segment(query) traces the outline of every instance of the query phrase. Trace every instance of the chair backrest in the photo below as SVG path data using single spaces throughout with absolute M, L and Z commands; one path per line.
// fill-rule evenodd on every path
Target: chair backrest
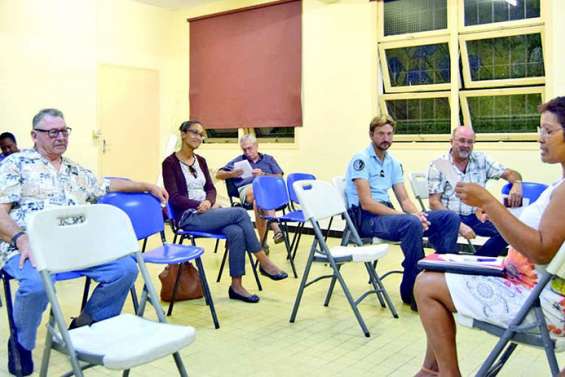
M 317 178 L 313 175 L 308 173 L 302 173 L 298 172 L 300 173 L 292 173 L 287 176 L 287 187 L 290 201 L 294 203 L 298 203 L 298 199 L 295 192 L 293 187 L 293 183 L 296 181 L 305 180 L 314 180 Z
M 137 193 L 111 192 L 99 198 L 98 203 L 102 203 L 112 205 L 121 209 L 129 216 L 138 240 L 144 239 L 156 233 L 164 231 L 164 223 L 161 205 L 158 199 L 149 193 Z
M 317 221 L 346 212 L 346 206 L 342 194 L 331 183 L 318 180 L 302 180 L 295 182 L 293 186 L 298 198 L 306 220 L 313 220 Z
M 547 265 L 546 270 L 551 274 L 556 275 L 562 278 L 565 278 L 565 242 L 564 242 L 553 258 L 551 262 Z
M 96 204 L 54 208 L 36 212 L 30 215 L 27 225 L 27 229 L 34 258 L 39 271 L 46 270 L 52 273 L 83 269 L 106 263 L 139 250 L 138 244 L 132 224 L 126 213 L 118 208 L 103 204 Z
M 283 178 L 276 176 L 258 176 L 253 181 L 253 193 L 257 207 L 264 210 L 275 210 L 286 206 L 289 201 L 286 185 Z
M 428 192 L 427 177 L 426 173 L 420 172 L 413 172 L 409 174 L 411 187 L 414 194 L 417 199 L 428 199 Z
M 332 182 L 342 197 L 347 207 L 347 204 L 348 206 L 346 191 L 346 184 L 345 177 L 341 176 L 336 176 L 332 178 Z
M 536 201 L 543 192 L 548 186 L 545 184 L 533 182 L 522 182 L 522 189 L 524 198 L 528 199 L 529 203 L 526 204 L 531 204 Z M 503 197 L 508 195 L 512 186 L 512 183 L 506 183 L 501 190 Z

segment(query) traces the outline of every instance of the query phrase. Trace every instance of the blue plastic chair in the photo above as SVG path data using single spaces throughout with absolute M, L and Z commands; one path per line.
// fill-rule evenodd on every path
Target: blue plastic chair
M 204 252 L 202 248 L 191 245 L 171 244 L 166 242 L 161 205 L 157 198 L 147 193 L 134 193 L 112 192 L 101 197 L 98 202 L 115 206 L 123 210 L 129 216 L 138 240 L 143 240 L 142 250 L 145 263 L 164 264 L 180 264 L 194 260 L 198 270 L 205 300 L 210 309 L 215 328 L 219 328 L 219 324 L 214 306 L 212 297 L 206 277 L 204 268 L 201 258 Z M 155 234 L 160 234 L 162 246 L 145 252 L 148 238 Z M 171 301 L 167 313 L 167 317 L 172 314 L 177 289 L 183 269 L 179 268 L 173 290 Z M 143 313 L 147 295 L 144 289 L 140 303 L 138 313 Z
M 314 180 L 317 178 L 313 175 L 308 173 L 292 173 L 287 176 L 287 189 L 289 194 L 290 204 L 291 208 L 302 216 L 302 221 L 297 224 L 291 244 L 292 255 L 294 260 L 300 242 L 302 233 L 304 228 L 305 222 L 304 216 L 302 211 L 299 207 L 299 201 L 293 186 L 293 182 L 304 180 Z
M 185 239 L 190 239 L 192 245 L 196 247 L 196 238 L 205 238 L 216 239 L 214 253 L 217 253 L 219 243 L 220 239 L 225 241 L 225 248 L 217 278 L 215 282 L 220 282 L 227 259 L 229 251 L 229 245 L 226 236 L 222 233 L 217 233 L 198 231 L 185 230 L 179 227 L 176 221 L 177 217 L 170 202 L 168 202 L 166 207 L 169 220 L 173 231 L 175 235 L 173 242 L 176 243 L 178 235 L 179 239 L 179 244 L 182 244 Z M 252 254 L 248 251 L 248 255 L 258 289 L 262 292 L 262 286 L 255 265 Z
M 282 177 L 274 176 L 258 176 L 253 181 L 253 191 L 257 208 L 264 211 L 268 211 L 272 210 L 276 211 L 285 208 L 289 205 L 289 196 L 285 182 Z M 304 215 L 299 211 L 294 210 L 280 216 L 277 215 L 273 216 L 261 215 L 267 221 L 266 231 L 261 241 L 262 246 L 265 244 L 271 223 L 278 223 L 282 230 L 283 236 L 288 258 L 295 278 L 298 278 L 294 262 L 291 246 L 288 235 L 288 223 L 297 223 L 304 222 Z
M 531 204 L 537 200 L 541 194 L 548 186 L 545 184 L 533 182 L 522 182 L 523 198 L 529 199 L 529 204 Z M 501 191 L 503 196 L 508 196 L 512 185 L 511 183 L 506 183 L 503 187 Z

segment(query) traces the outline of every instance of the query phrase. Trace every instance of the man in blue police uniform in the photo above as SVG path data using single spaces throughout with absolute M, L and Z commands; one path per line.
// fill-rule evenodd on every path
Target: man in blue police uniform
M 403 172 L 401 164 L 387 151 L 392 143 L 395 126 L 395 122 L 390 116 L 378 116 L 371 121 L 369 131 L 371 143 L 366 149 L 353 156 L 346 173 L 346 192 L 350 213 L 362 237 L 375 237 L 392 241 L 399 241 L 405 258 L 403 263 L 404 273 L 400 288 L 402 302 L 413 306 L 413 286 L 418 273 L 417 262 L 424 257 L 422 237 L 427 236 L 434 247 L 439 253 L 453 252 L 456 248 L 460 220 L 456 214 L 450 211 L 419 212 L 408 196 L 403 181 Z M 403 211 L 397 211 L 391 203 L 387 192 L 391 187 Z
M 276 211 L 265 211 L 259 212 L 255 205 L 252 184 L 253 181 L 256 176 L 265 175 L 282 176 L 283 172 L 275 159 L 271 155 L 259 153 L 257 139 L 252 135 L 247 134 L 241 137 L 240 144 L 243 154 L 236 157 L 230 161 L 216 173 L 216 178 L 224 180 L 230 179 L 238 190 L 241 202 L 244 203 L 252 204 L 254 209 L 256 226 L 261 240 L 266 232 L 266 223 L 260 215 L 265 215 L 274 216 Z M 243 170 L 234 168 L 235 163 L 246 159 L 252 167 L 252 176 L 247 178 L 241 178 Z M 273 239 L 276 244 L 284 241 L 284 237 L 278 225 L 274 222 L 271 226 L 274 233 Z

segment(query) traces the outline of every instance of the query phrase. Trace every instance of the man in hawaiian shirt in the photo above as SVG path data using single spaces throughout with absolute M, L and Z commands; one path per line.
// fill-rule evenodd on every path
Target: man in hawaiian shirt
M 149 192 L 165 202 L 168 195 L 166 191 L 152 184 L 123 180 L 106 179 L 99 185 L 94 173 L 62 156 L 67 148 L 71 129 L 66 125 L 62 111 L 54 109 L 43 109 L 33 118 L 31 135 L 35 147 L 15 153 L 6 158 L 0 166 L 0 267 L 20 283 L 14 303 L 13 313 L 16 329 L 16 346 L 19 350 L 23 375 L 30 375 L 33 371 L 32 349 L 35 345 L 36 333 L 48 300 L 39 274 L 35 267 L 28 237 L 25 231 L 25 220 L 30 213 L 52 207 L 80 205 L 92 201 L 109 191 Z M 119 314 L 129 291 L 137 276 L 137 265 L 131 257 L 124 257 L 112 263 L 80 271 L 80 273 L 93 279 L 99 283 L 83 311 L 70 325 L 74 327 L 90 324 Z M 16 366 L 12 350 L 9 346 L 8 366 L 10 373 L 15 374 Z
M 477 214 L 477 208 L 466 205 L 455 195 L 455 188 L 446 177 L 446 173 L 437 167 L 439 160 L 446 161 L 461 182 L 471 182 L 476 183 L 484 187 L 488 180 L 502 178 L 513 184 L 507 202 L 508 207 L 518 207 L 522 205 L 522 194 L 521 175 L 516 171 L 505 167 L 481 152 L 473 151 L 475 140 L 475 134 L 471 127 L 460 126 L 455 128 L 452 134 L 450 152 L 431 162 L 428 172 L 429 203 L 432 210 L 451 210 L 458 214 L 461 220 L 459 232 L 465 239 L 474 239 L 477 235 L 489 238 L 477 252 L 476 255 L 497 257 L 506 251 L 507 244 L 494 225 L 487 219 L 482 218 L 481 212 Z

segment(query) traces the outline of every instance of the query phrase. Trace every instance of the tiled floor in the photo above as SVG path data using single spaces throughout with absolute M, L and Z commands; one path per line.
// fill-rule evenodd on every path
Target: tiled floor
M 412 376 L 419 368 L 425 348 L 425 336 L 417 315 L 401 304 L 398 292 L 399 275 L 392 275 L 385 280 L 385 285 L 391 294 L 401 317 L 395 320 L 388 310 L 381 308 L 374 296 L 369 296 L 360 307 L 371 334 L 369 339 L 363 335 L 339 287 L 335 292 L 330 307 L 322 307 L 327 280 L 310 287 L 305 292 L 296 322 L 292 325 L 288 320 L 300 280 L 291 278 L 279 283 L 262 278 L 264 290 L 260 292 L 261 302 L 255 305 L 228 300 L 227 293 L 229 278 L 227 272 L 220 283 L 214 283 L 222 255 L 213 254 L 213 242 L 201 241 L 207 252 L 204 259 L 220 322 L 221 329 L 215 330 L 207 307 L 202 299 L 177 304 L 169 321 L 174 323 L 191 325 L 197 329 L 197 341 L 181 352 L 191 376 L 227 377 L 292 376 Z M 483 359 L 494 344 L 494 338 L 477 331 L 459 328 L 458 343 L 461 368 L 464 375 L 473 375 Z M 533 348 L 519 347 L 500 376 L 549 376 L 543 352 Z M 82 288 L 82 281 L 73 281 L 60 284 L 58 290 L 65 300 L 65 312 L 68 317 L 75 314 Z M 134 376 L 170 376 L 177 374 L 172 358 L 166 358 L 132 371 Z M 363 265 L 350 264 L 341 269 L 355 295 L 368 287 Z M 7 357 L 5 345 L 8 333 L 7 322 L 3 307 L 0 314 L 0 377 L 7 376 Z M 397 246 L 392 246 L 389 254 L 379 267 L 379 271 L 399 268 L 401 253 Z M 49 375 L 60 375 L 69 368 L 66 359 L 57 353 L 52 356 Z M 271 246 L 271 256 L 283 268 L 290 272 L 290 267 L 284 258 L 283 245 Z M 311 237 L 303 238 L 301 250 L 297 257 L 297 268 L 301 276 Z M 34 352 L 37 370 L 42 353 L 45 328 L 41 325 L 38 346 Z M 84 372 L 88 376 L 120 375 L 117 371 L 94 368 Z M 245 278 L 246 287 L 251 291 L 258 293 L 251 275 Z M 158 268 L 151 266 L 150 270 L 158 287 Z M 322 265 L 314 265 L 313 274 L 328 270 Z M 132 311 L 129 302 L 125 311 Z

